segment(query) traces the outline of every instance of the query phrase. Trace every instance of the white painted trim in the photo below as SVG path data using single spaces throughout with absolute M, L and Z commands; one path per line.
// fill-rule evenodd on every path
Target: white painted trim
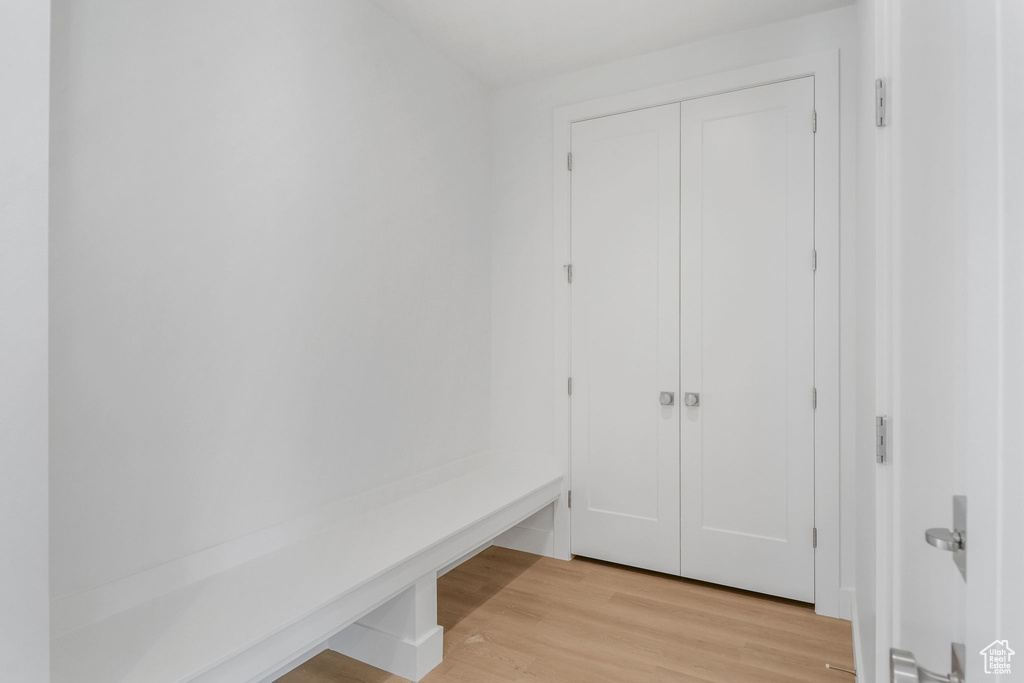
M 497 546 L 543 556 L 554 557 L 554 532 L 550 530 L 543 530 L 520 526 L 516 526 L 496 538 L 493 544 Z
M 482 452 L 377 488 L 360 495 L 334 502 L 308 514 L 97 587 L 51 601 L 51 637 L 55 638 L 76 629 L 148 601 L 172 591 L 298 542 L 353 516 L 377 509 L 403 497 L 464 474 L 482 465 L 490 457 L 488 452 Z
M 357 660 L 412 681 L 418 681 L 439 664 L 443 656 L 443 628 L 437 624 L 437 572 L 429 572 L 399 595 L 329 639 L 328 648 Z
M 900 125 L 900 101 L 893 93 L 897 61 L 892 45 L 897 33 L 895 10 L 891 0 L 875 0 L 875 72 L 868 77 L 885 79 L 888 91 L 887 126 L 875 129 L 875 150 L 875 394 L 876 414 L 890 417 L 890 435 L 889 464 L 875 467 L 875 601 L 874 660 L 870 669 L 880 676 L 889 668 L 889 649 L 897 644 L 895 629 L 895 537 L 898 509 L 894 504 L 896 467 L 900 460 L 900 416 L 896 410 L 898 390 L 894 372 L 894 351 L 897 340 L 893 322 L 898 308 L 896 301 L 897 285 L 894 271 L 895 253 L 894 221 L 899 209 L 899 189 L 896 152 Z
M 554 143 L 553 150 L 554 190 L 553 257 L 554 314 L 553 443 L 563 475 L 563 490 L 571 489 L 569 405 L 566 382 L 571 373 L 569 336 L 570 322 L 569 288 L 564 269 L 570 258 L 570 176 L 566 162 L 571 146 L 570 130 L 573 122 L 808 76 L 815 76 L 815 107 L 818 113 L 818 130 L 815 143 L 815 244 L 819 254 L 815 290 L 815 384 L 818 389 L 818 408 L 815 419 L 815 521 L 819 539 L 815 563 L 815 610 L 822 615 L 839 617 L 840 559 L 840 241 L 840 167 L 839 50 L 829 51 L 788 59 L 557 108 L 554 112 Z M 554 544 L 555 556 L 567 560 L 570 555 L 569 511 L 563 497 L 555 507 Z
M 851 606 L 851 614 L 850 618 L 851 622 L 854 659 L 854 668 L 857 672 L 857 676 L 856 680 L 861 681 L 866 671 L 864 667 L 862 650 L 860 638 L 860 631 L 855 588 L 844 588 L 843 590 L 849 592 L 849 602 Z
M 850 621 L 852 620 L 853 605 L 855 589 L 851 587 L 841 587 L 839 595 L 839 618 Z
M 416 642 L 392 635 L 358 623 L 354 623 L 329 640 L 327 648 L 398 676 L 414 681 L 419 681 L 442 661 L 443 635 L 443 627 L 437 626 Z

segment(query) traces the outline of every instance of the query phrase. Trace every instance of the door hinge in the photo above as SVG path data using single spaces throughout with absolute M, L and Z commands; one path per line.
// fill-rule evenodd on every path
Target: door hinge
M 572 284 L 573 278 L 573 268 L 572 264 L 565 265 L 567 276 L 567 280 L 568 284 Z
M 876 416 L 876 462 L 879 464 L 886 464 L 889 459 L 889 418 L 886 416 Z
M 817 547 L 817 530 L 815 526 L 813 529 L 812 527 L 812 547 L 815 548 Z
M 812 408 L 816 410 L 818 401 L 817 398 L 817 389 L 813 387 L 812 392 Z
M 875 122 L 877 127 L 883 127 L 887 125 L 887 100 L 886 85 L 884 79 L 876 79 L 875 86 L 875 103 L 876 107 L 875 114 Z
M 567 389 L 568 395 L 572 396 L 572 379 L 570 376 L 568 379 L 567 385 Z
M 812 250 L 812 271 L 816 273 L 817 265 L 817 254 L 816 250 Z
M 567 503 L 569 508 L 573 507 L 572 506 L 572 492 L 570 489 L 568 492 L 567 499 Z
M 815 109 L 812 113 L 812 133 L 816 133 L 817 129 L 817 114 Z
M 567 167 L 570 172 L 572 171 L 573 167 L 573 156 L 571 152 L 569 152 L 567 156 Z

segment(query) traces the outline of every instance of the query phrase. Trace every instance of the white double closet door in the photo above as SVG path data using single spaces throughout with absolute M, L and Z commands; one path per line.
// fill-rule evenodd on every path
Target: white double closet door
M 809 77 L 579 122 L 572 125 L 571 222 L 572 283 L 571 288 L 571 550 L 576 554 L 809 602 L 814 601 L 814 383 L 813 310 L 814 188 L 813 77 Z M 700 395 L 698 405 L 684 405 L 686 393 Z M 674 394 L 673 405 L 662 405 L 662 391 Z

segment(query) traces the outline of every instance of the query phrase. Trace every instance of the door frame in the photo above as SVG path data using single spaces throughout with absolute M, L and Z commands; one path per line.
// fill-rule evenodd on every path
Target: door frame
M 815 554 L 815 612 L 830 617 L 842 616 L 840 583 L 840 141 L 839 50 L 828 51 L 754 66 L 556 108 L 554 112 L 553 178 L 554 201 L 552 281 L 553 285 L 553 448 L 563 475 L 563 492 L 571 491 L 570 407 L 567 383 L 570 373 L 570 293 L 565 266 L 570 263 L 570 174 L 567 163 L 571 139 L 571 125 L 575 122 L 805 77 L 813 75 L 817 118 L 815 145 L 815 246 L 817 253 L 817 272 L 815 280 L 815 385 L 817 389 L 817 408 L 815 415 L 815 520 L 818 542 Z M 570 519 L 566 495 L 554 504 L 554 557 L 570 559 Z

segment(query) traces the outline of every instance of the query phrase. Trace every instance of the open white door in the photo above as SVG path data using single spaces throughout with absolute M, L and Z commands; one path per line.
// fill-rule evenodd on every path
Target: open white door
M 882 15 L 879 36 L 892 52 L 893 107 L 879 149 L 892 154 L 879 157 L 879 178 L 892 177 L 881 212 L 890 217 L 892 237 L 880 232 L 879 327 L 891 329 L 891 372 L 881 372 L 880 402 L 891 396 L 892 438 L 889 462 L 879 468 L 880 532 L 878 538 L 877 654 L 870 680 L 911 682 L 930 679 L 922 669 L 967 682 L 1024 680 L 1024 508 L 1020 501 L 1024 480 L 1024 217 L 1021 192 L 1024 182 L 1024 5 L 1014 0 L 939 3 L 909 0 L 895 3 Z M 966 524 L 954 519 L 954 495 L 965 498 Z
M 810 602 L 814 602 L 814 187 L 813 76 L 684 102 L 681 109 L 682 206 L 681 391 L 700 395 L 698 404 L 682 407 L 682 576 Z
M 679 573 L 679 414 L 677 405 L 661 405 L 661 392 L 678 392 L 679 264 L 678 260 L 679 202 L 679 104 L 673 104 L 576 123 L 572 127 L 571 245 L 573 266 L 571 341 L 571 462 L 572 472 L 571 551 L 576 554 L 674 574 Z

